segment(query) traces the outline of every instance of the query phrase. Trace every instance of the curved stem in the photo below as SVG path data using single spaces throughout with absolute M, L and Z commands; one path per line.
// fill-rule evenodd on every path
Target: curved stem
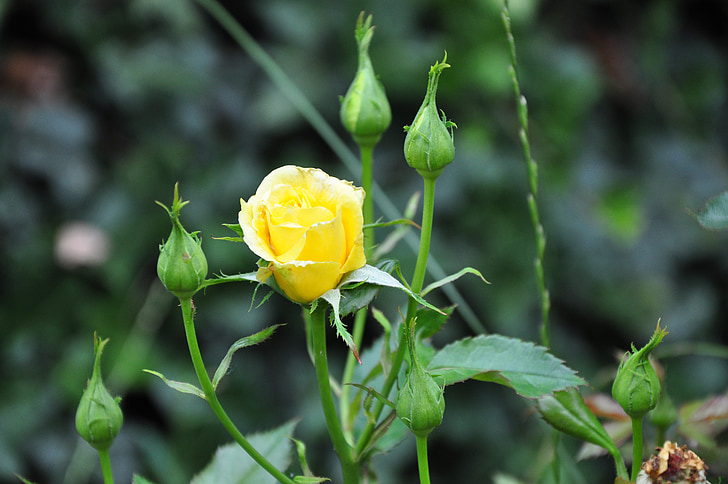
M 359 484 L 359 468 L 354 458 L 353 448 L 346 441 L 337 413 L 330 384 L 326 345 L 326 315 L 327 307 L 322 303 L 312 314 L 311 323 L 311 336 L 313 348 L 314 361 L 322 406 L 328 430 L 335 450 L 340 460 L 345 484 Z
M 109 454 L 108 449 L 104 450 L 98 450 L 101 466 L 104 484 L 114 484 Z
M 434 212 L 434 200 L 436 179 L 430 179 L 424 178 L 424 195 L 420 242 L 416 264 L 411 284 L 412 292 L 419 293 L 422 289 L 426 272 L 426 268 L 429 252 Z M 382 388 L 381 395 L 388 396 L 396 381 L 407 350 L 406 337 L 410 322 L 414 318 L 417 307 L 417 302 L 410 298 L 407 309 L 404 329 L 400 334 L 398 346 L 393 360 L 391 369 Z M 378 419 L 384 406 L 383 402 L 377 401 L 373 410 L 374 419 L 366 425 L 356 445 L 356 453 L 359 457 L 369 446 Z
M 224 410 L 218 399 L 211 381 L 206 371 L 197 340 L 194 324 L 192 303 L 191 299 L 180 299 L 180 304 L 183 316 L 185 332 L 192 362 L 200 384 L 208 404 L 223 426 L 234 439 L 250 456 L 253 460 L 281 483 L 288 484 L 295 484 L 293 480 L 280 471 L 252 446 L 237 428 Z
M 631 481 L 635 482 L 641 466 L 642 462 L 643 438 L 643 421 L 642 417 L 637 418 L 633 417 L 632 419 L 633 443 L 633 457 L 631 477 Z

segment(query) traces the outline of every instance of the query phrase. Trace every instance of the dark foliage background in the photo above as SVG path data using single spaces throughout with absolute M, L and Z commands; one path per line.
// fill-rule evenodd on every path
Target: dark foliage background
M 168 217 L 153 201 L 171 202 L 173 183 L 180 181 L 186 227 L 202 232 L 211 272 L 253 271 L 255 259 L 245 246 L 210 239 L 228 234 L 221 223 L 235 223 L 241 197 L 248 198 L 267 171 L 286 163 L 320 167 L 337 176 L 356 180 L 250 58 L 192 0 L 26 0 L 0 2 L 0 369 L 0 482 L 17 482 L 13 472 L 44 484 L 100 481 L 95 453 L 75 435 L 74 412 L 92 365 L 92 333 L 111 338 L 103 363 L 108 387 L 124 397 L 125 425 L 110 452 L 118 482 L 129 482 L 134 471 L 162 484 L 188 482 L 227 437 L 202 401 L 172 391 L 141 369 L 155 369 L 174 379 L 194 381 L 177 307 L 156 281 L 157 246 L 169 233 Z M 552 351 L 591 382 L 594 390 L 608 390 L 618 353 L 647 340 L 659 317 L 670 332 L 664 347 L 689 342 L 727 344 L 728 257 L 726 234 L 704 232 L 687 212 L 728 187 L 728 98 L 728 5 L 722 0 L 513 1 L 511 6 L 523 91 L 530 103 L 532 150 L 540 165 L 539 201 L 547 237 L 546 270 L 552 297 Z M 526 204 L 526 174 L 519 143 L 499 0 L 314 2 L 272 0 L 223 3 L 273 57 L 350 145 L 338 121 L 338 96 L 344 94 L 356 67 L 353 26 L 361 9 L 373 13 L 377 30 L 370 53 L 393 106 L 394 122 L 375 152 L 376 180 L 400 209 L 421 183 L 402 158 L 403 126 L 411 121 L 424 95 L 428 67 L 447 50 L 450 68 L 442 76 L 437 104 L 458 124 L 456 160 L 439 180 L 433 255 L 449 273 L 468 265 L 479 268 L 493 284 L 488 287 L 466 278 L 456 284 L 487 330 L 537 341 L 539 316 L 533 266 L 534 242 Z M 274 323 L 288 322 L 269 343 L 238 353 L 220 396 L 243 430 L 258 432 L 301 417 L 296 434 L 307 442 L 315 471 L 335 477 L 297 309 L 279 299 L 248 312 L 253 286 L 215 287 L 196 299 L 202 352 L 212 368 L 234 340 Z M 492 482 L 497 472 L 536 482 L 550 456 L 551 434 L 521 398 L 496 385 L 469 383 L 448 388 L 445 422 L 431 437 L 433 482 Z M 727 391 L 728 363 L 723 359 L 689 354 L 664 360 L 668 389 L 677 404 Z M 409 441 L 375 461 L 381 482 L 415 482 L 414 442 Z M 612 483 L 614 470 L 606 458 L 577 464 L 587 483 Z M 433 343 L 440 345 L 473 332 L 457 313 Z M 81 259 L 70 258 L 62 243 L 78 222 L 93 234 L 70 246 L 81 250 Z M 715 476 L 728 474 L 726 454 L 705 455 Z M 382 309 L 404 304 L 399 295 L 386 293 L 375 302 Z M 395 254 L 409 268 L 414 255 L 403 245 Z M 344 347 L 332 341 L 333 360 L 343 361 Z M 563 438 L 568 455 L 576 454 L 578 442 Z M 379 335 L 374 323 L 366 339 Z

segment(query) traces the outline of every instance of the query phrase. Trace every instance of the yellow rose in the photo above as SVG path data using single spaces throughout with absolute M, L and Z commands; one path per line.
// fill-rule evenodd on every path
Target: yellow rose
M 239 220 L 245 242 L 254 253 L 269 263 L 267 267 L 259 269 L 257 278 L 263 283 L 272 273 L 278 285 L 290 299 L 302 303 L 313 301 L 329 290 L 336 287 L 344 274 L 364 266 L 366 262 L 363 246 L 363 223 L 362 206 L 365 195 L 364 190 L 350 183 L 330 176 L 321 170 L 288 165 L 276 169 L 263 179 L 255 194 L 247 202 L 242 199 Z

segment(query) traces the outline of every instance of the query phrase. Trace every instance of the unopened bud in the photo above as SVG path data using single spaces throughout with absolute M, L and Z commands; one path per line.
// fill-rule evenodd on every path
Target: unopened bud
M 381 136 L 391 123 L 391 110 L 384 88 L 375 74 L 368 51 L 374 30 L 371 24 L 372 18 L 371 14 L 364 22 L 364 11 L 358 17 L 355 33 L 358 49 L 358 67 L 355 77 L 342 101 L 340 112 L 341 123 L 352 135 L 359 145 L 372 146 L 378 142 Z
M 173 202 L 171 210 L 159 202 L 156 202 L 168 212 L 172 223 L 172 228 L 169 238 L 160 248 L 160 255 L 158 259 L 157 272 L 161 281 L 167 289 L 180 299 L 189 299 L 197 292 L 202 285 L 208 273 L 208 267 L 205 255 L 201 247 L 201 241 L 197 238 L 196 233 L 188 233 L 179 221 L 180 210 L 187 202 L 180 201 L 177 184 L 175 185 Z
M 113 398 L 104 385 L 101 377 L 100 360 L 103 349 L 109 339 L 102 340 L 94 334 L 95 361 L 92 375 L 83 394 L 76 412 L 76 428 L 81 437 L 97 450 L 108 450 L 123 424 L 123 415 L 119 405 L 120 397 Z
M 415 361 L 404 383 L 399 392 L 396 408 L 397 415 L 416 436 L 425 436 L 432 432 L 442 421 L 445 409 L 444 388 L 424 369 L 419 361 Z
M 404 128 L 407 133 L 404 145 L 404 154 L 409 165 L 417 170 L 423 178 L 436 178 L 441 174 L 444 167 L 454 160 L 454 145 L 452 128 L 457 126 L 446 118 L 444 113 L 439 113 L 436 104 L 436 94 L 440 75 L 445 68 L 450 67 L 446 62 L 447 56 L 446 54 L 442 62 L 436 62 L 431 68 L 429 73 L 427 91 L 424 100 L 411 125 Z
M 667 333 L 664 329 L 660 329 L 659 321 L 655 332 L 649 342 L 639 351 L 632 345 L 632 353 L 628 352 L 623 359 L 618 370 L 612 389 L 612 396 L 631 418 L 641 418 L 648 412 L 656 407 L 661 394 L 661 385 L 659 377 L 649 360 L 649 354 L 662 340 Z

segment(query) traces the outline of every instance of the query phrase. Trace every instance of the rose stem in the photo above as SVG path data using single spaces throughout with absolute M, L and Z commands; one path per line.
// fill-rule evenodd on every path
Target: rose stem
M 237 428 L 224 410 L 217 397 L 211 381 L 205 369 L 195 332 L 192 304 L 191 299 L 180 299 L 180 305 L 182 311 L 185 331 L 192 362 L 206 399 L 211 409 L 231 436 L 250 456 L 254 461 L 280 482 L 286 484 L 295 484 L 293 480 L 280 471 L 252 446 Z
M 327 357 L 326 342 L 326 317 L 327 305 L 321 304 L 313 313 L 311 319 L 311 336 L 313 347 L 313 355 L 321 402 L 328 430 L 335 450 L 340 460 L 345 484 L 359 484 L 359 468 L 354 455 L 352 447 L 348 444 L 344 436 L 340 422 L 338 418 L 331 388 Z
M 373 144 L 360 144 L 361 172 L 361 185 L 365 192 L 365 197 L 363 205 L 364 241 L 364 248 L 367 260 L 370 261 L 375 243 L 374 228 L 368 225 L 374 222 L 372 189 L 373 179 Z M 350 404 L 351 384 L 356 363 L 356 359 L 353 353 L 349 352 L 342 377 L 342 390 L 339 402 L 340 403 L 341 419 L 345 433 L 350 442 L 353 441 L 352 426 L 355 415 L 350 416 Z M 362 308 L 356 313 L 352 336 L 357 349 L 361 346 L 364 329 L 369 308 Z
M 429 252 L 432 228 L 434 210 L 435 178 L 429 179 L 424 177 L 424 195 L 420 242 L 418 255 L 411 285 L 411 289 L 415 293 L 421 292 L 423 286 Z M 407 348 L 405 341 L 410 322 L 414 317 L 417 307 L 417 302 L 411 297 L 408 304 L 405 322 L 406 324 L 405 331 L 400 332 L 400 341 L 392 362 L 392 366 L 383 386 L 381 395 L 388 396 L 398 376 Z M 373 412 L 373 420 L 366 425 L 356 445 L 357 457 L 368 447 L 378 419 L 385 404 L 377 400 Z

